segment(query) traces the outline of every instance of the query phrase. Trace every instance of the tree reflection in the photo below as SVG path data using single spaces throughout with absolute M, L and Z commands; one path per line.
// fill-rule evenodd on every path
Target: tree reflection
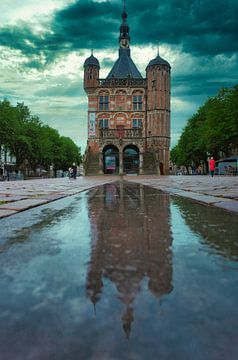
M 201 236 L 201 241 L 205 243 L 215 250 L 218 253 L 229 259 L 236 260 L 238 259 L 238 250 L 237 233 L 238 229 L 237 222 L 237 215 L 225 211 L 221 209 L 200 204 L 196 202 L 180 197 L 174 197 L 172 201 L 177 205 L 186 223 L 191 229 L 193 231 Z

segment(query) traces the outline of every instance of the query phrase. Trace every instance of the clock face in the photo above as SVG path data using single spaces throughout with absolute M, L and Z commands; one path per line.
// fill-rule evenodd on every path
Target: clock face
M 126 48 L 130 47 L 129 46 L 129 43 L 127 39 L 121 39 L 120 42 L 121 47 Z

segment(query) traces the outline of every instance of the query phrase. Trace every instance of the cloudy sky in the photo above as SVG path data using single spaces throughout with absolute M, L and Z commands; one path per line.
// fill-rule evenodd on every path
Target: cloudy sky
M 32 114 L 39 116 L 42 121 L 59 130 L 62 135 L 69 136 L 84 149 L 87 136 L 87 99 L 83 89 L 83 65 L 85 58 L 90 55 L 92 39 L 94 43 L 94 55 L 99 59 L 101 67 L 100 77 L 105 78 L 117 57 L 119 29 L 124 1 L 117 0 L 1 0 L 0 5 L 0 99 L 8 98 L 14 105 L 18 102 L 24 102 L 31 110 Z M 237 83 L 238 73 L 237 55 L 238 43 L 238 0 L 127 0 L 128 22 L 130 26 L 131 44 L 131 56 L 144 77 L 147 63 L 156 56 L 158 43 L 160 48 L 160 55 L 171 63 L 172 69 L 172 103 L 171 126 L 172 146 L 175 145 L 187 120 L 208 97 L 215 95 L 220 87 L 230 87 Z

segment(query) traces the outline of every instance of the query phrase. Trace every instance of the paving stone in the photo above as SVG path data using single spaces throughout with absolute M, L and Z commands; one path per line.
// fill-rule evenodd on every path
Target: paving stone
M 25 199 L 27 200 L 22 200 L 15 202 L 10 203 L 2 205 L 0 205 L 0 209 L 3 210 L 5 210 L 6 209 L 19 211 L 31 208 L 36 206 L 41 205 L 48 202 L 47 200 L 39 199 Z
M 229 211 L 236 212 L 238 215 L 238 203 L 237 201 L 233 201 L 227 202 L 221 201 L 219 202 L 215 204 L 213 204 L 217 207 L 222 208 Z
M 47 194 L 49 195 L 45 194 L 47 195 L 41 195 L 36 198 L 39 199 L 50 201 L 53 201 L 59 199 L 60 199 L 66 196 L 66 194 L 58 194 L 60 195 L 54 194 Z
M 7 210 L 0 209 L 0 218 L 3 218 L 17 213 L 17 211 L 13 210 L 5 209 Z
M 0 196 L 0 201 L 16 201 L 26 199 L 26 196 L 19 196 L 21 195 L 17 196 L 13 196 L 10 195 L 6 196 Z

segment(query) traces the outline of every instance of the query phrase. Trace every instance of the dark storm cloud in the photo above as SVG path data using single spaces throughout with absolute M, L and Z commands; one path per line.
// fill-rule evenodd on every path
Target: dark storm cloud
M 165 43 L 181 45 L 185 52 L 194 53 L 202 55 L 214 55 L 220 53 L 228 53 L 237 51 L 238 43 L 237 31 L 238 19 L 238 2 L 235 0 L 218 0 L 214 1 L 206 0 L 168 0 L 163 2 L 158 1 L 131 0 L 127 2 L 128 22 L 131 28 L 131 32 L 132 44 L 145 44 L 152 43 L 156 44 L 158 40 Z M 89 47 L 92 39 L 96 48 L 118 47 L 118 43 L 119 27 L 121 22 L 122 2 L 108 1 L 100 3 L 89 1 L 79 1 L 56 13 L 51 26 L 53 32 L 60 35 L 63 48 L 67 43 L 71 50 Z
M 120 6 L 116 3 L 108 1 L 106 2 L 98 3 L 91 1 L 79 1 L 74 4 L 56 13 L 52 25 L 52 29 L 55 33 L 59 33 L 63 34 L 64 40 L 71 45 L 71 49 L 75 49 L 91 47 L 91 41 L 94 41 L 95 46 L 102 48 L 105 48 L 114 44 L 113 40 L 114 36 L 118 36 L 120 21 Z
M 127 0 L 128 22 L 131 28 L 132 44 L 144 45 L 158 42 L 179 45 L 183 51 L 199 55 L 215 55 L 221 53 L 231 53 L 237 51 L 238 45 L 237 27 L 238 23 L 238 2 L 234 0 L 179 0 L 157 1 Z M 91 0 L 80 0 L 59 11 L 55 12 L 47 32 L 42 35 L 35 34 L 28 25 L 21 23 L 16 26 L 11 26 L 0 28 L 0 44 L 20 51 L 29 58 L 28 67 L 40 68 L 51 62 L 59 55 L 84 48 L 90 48 L 92 39 L 96 49 L 116 48 L 118 44 L 119 27 L 121 22 L 122 2 L 118 1 L 95 2 Z
M 182 45 L 184 51 L 186 52 L 204 55 L 233 52 L 237 51 L 238 41 L 237 33 L 238 17 L 238 2 L 235 0 L 218 0 L 214 1 L 206 0 L 169 0 L 164 2 L 158 1 L 142 2 L 138 5 L 138 1 L 133 0 L 129 3 L 133 8 L 131 23 L 132 24 L 134 40 L 138 43 L 154 42 L 159 39 L 162 42 Z

